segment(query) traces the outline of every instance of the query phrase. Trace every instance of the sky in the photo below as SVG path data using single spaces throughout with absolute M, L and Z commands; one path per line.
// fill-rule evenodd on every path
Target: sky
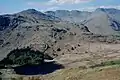
M 34 9 L 44 12 L 44 11 L 48 11 L 53 10 L 51 11 L 58 10 L 73 10 L 88 11 L 92 11 L 96 9 L 97 8 L 115 8 L 120 9 L 120 0 L 0 0 L 0 14 L 9 14 L 19 12 L 23 10 L 30 9 Z

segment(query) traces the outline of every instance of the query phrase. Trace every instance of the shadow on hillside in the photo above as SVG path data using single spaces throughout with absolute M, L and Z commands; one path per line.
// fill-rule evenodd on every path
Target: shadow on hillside
M 14 70 L 16 73 L 16 74 L 25 75 L 35 75 L 42 74 L 43 75 L 51 73 L 59 69 L 65 68 L 62 66 L 62 65 L 54 63 L 55 62 L 47 62 L 41 65 L 30 65 L 32 66 L 28 65 L 30 66 L 26 65 L 26 66 L 15 67 Z

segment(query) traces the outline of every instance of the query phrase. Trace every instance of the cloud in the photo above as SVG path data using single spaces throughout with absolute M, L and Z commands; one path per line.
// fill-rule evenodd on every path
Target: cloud
M 41 2 L 43 3 L 39 2 L 27 2 L 26 4 L 30 6 L 28 7 L 33 7 L 38 9 L 44 12 L 45 11 L 52 11 L 60 9 L 59 8 L 59 7 L 55 5 L 51 5 L 47 3 L 49 2 Z
M 88 7 L 80 8 L 77 10 L 88 11 L 93 11 L 98 8 L 111 8 L 120 9 L 120 5 L 112 6 L 114 5 L 110 5 L 108 6 L 94 6 Z
M 36 2 L 35 2 L 27 2 L 27 5 L 35 6 L 40 4 Z
M 32 6 L 40 7 L 41 6 L 47 6 L 47 3 L 37 2 L 27 2 L 27 5 Z
M 33 2 L 35 1 L 31 2 L 27 2 L 27 5 L 31 6 L 29 7 L 34 7 L 39 9 L 43 11 L 48 11 L 53 10 L 51 11 L 61 9 L 67 9 L 72 10 L 73 9 L 84 11 L 93 11 L 97 8 L 111 8 L 120 9 L 120 5 L 112 5 L 104 6 L 106 5 L 98 6 L 83 6 L 79 8 L 77 8 L 75 7 L 74 9 L 74 4 L 75 5 L 79 3 L 85 3 L 90 1 L 94 1 L 92 0 L 50 0 L 46 2 Z M 72 9 L 70 9 L 67 7 L 64 6 L 68 4 L 72 4 L 73 5 L 73 8 Z
M 65 4 L 75 4 L 84 3 L 92 1 L 93 0 L 50 0 L 49 3 L 52 4 L 56 4 L 60 5 Z
M 49 7 L 51 8 L 47 8 L 46 11 L 51 11 L 58 10 L 60 8 L 58 7 Z
M 100 6 L 100 8 L 111 8 L 120 9 L 120 5 L 116 5 L 118 6 Z

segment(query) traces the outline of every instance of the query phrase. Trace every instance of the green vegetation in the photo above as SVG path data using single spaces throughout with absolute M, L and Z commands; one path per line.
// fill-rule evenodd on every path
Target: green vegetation
M 112 61 L 107 61 L 100 64 L 104 64 L 104 66 L 105 66 L 109 65 L 107 66 L 112 65 L 120 65 L 120 60 L 116 60 Z
M 43 52 L 32 50 L 31 48 L 27 47 L 28 48 L 16 49 L 12 50 L 7 56 L 8 57 L 4 58 L 1 62 L 0 60 L 0 66 L 3 65 L 1 66 L 5 65 L 3 66 L 8 65 L 31 65 L 42 64 L 43 63 L 45 58 L 50 59 L 52 59 L 52 57 L 51 57 Z
M 105 66 L 109 66 L 116 65 L 120 65 L 120 60 L 113 60 L 111 61 L 106 61 L 99 64 L 96 64 L 92 66 L 89 67 L 91 68 L 100 67 Z

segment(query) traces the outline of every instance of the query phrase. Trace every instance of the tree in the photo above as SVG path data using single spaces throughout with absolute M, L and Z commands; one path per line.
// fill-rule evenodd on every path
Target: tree
M 18 48 L 13 50 L 8 54 L 6 58 L 5 58 L 1 61 L 0 62 L 1 64 L 8 65 L 26 65 L 30 64 L 28 65 L 42 64 L 44 61 L 44 53 L 39 51 L 32 50 L 31 48 L 27 47 L 28 48 L 24 48 L 18 49 Z

